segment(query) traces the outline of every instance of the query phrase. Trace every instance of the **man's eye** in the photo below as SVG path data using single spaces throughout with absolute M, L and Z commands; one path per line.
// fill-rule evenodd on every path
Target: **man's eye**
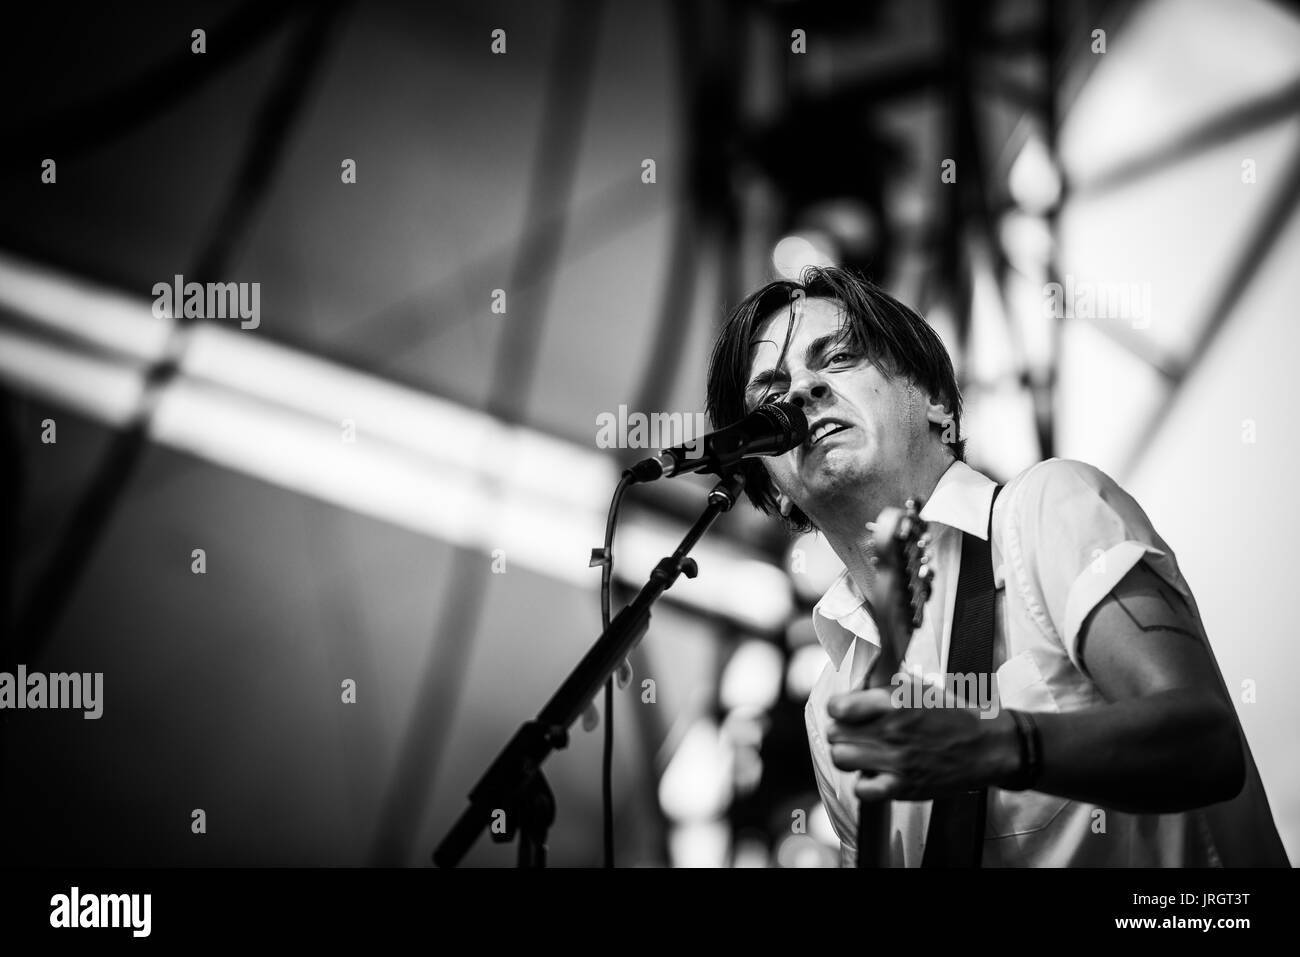
M 852 362 L 856 360 L 856 355 L 850 352 L 844 351 L 840 351 L 831 356 L 829 360 L 833 365 L 840 362 Z
M 779 401 L 784 394 L 782 391 L 777 390 L 773 390 L 766 395 L 762 403 L 763 404 L 771 404 Z

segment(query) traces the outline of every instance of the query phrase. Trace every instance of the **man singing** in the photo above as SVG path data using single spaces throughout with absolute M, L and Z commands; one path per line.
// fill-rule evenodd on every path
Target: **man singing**
M 1079 462 L 1049 458 L 1000 485 L 964 463 L 960 397 L 950 359 L 937 335 L 917 313 L 850 271 L 809 269 L 800 283 L 773 281 L 736 307 L 716 343 L 708 375 L 707 409 L 715 425 L 734 423 L 762 403 L 781 401 L 800 406 L 810 423 L 808 439 L 790 453 L 746 462 L 747 495 L 759 509 L 780 514 L 790 528 L 822 533 L 846 568 L 813 610 L 815 630 L 829 661 L 809 697 L 805 718 L 819 790 L 840 840 L 842 863 L 855 861 L 859 798 L 892 800 L 888 855 L 893 866 L 1287 866 L 1258 774 L 1202 626 L 1195 601 L 1171 551 L 1134 500 L 1100 470 Z M 874 577 L 868 526 L 885 507 L 921 498 L 930 536 L 933 591 L 902 665 L 907 676 L 954 674 L 954 661 L 969 662 L 980 628 L 990 631 L 997 709 L 896 707 L 890 689 L 862 690 L 880 641 L 864 599 Z M 991 599 L 992 613 L 975 613 L 981 586 Z

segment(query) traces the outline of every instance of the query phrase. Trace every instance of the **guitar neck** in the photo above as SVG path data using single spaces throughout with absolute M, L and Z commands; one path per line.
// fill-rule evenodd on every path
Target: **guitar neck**
M 904 510 L 886 508 L 872 526 L 875 574 L 867 599 L 870 612 L 879 636 L 879 650 L 866 675 L 863 690 L 891 687 L 915 628 L 919 626 L 930 591 L 931 571 L 928 566 L 926 527 L 919 514 L 922 502 L 910 499 Z M 890 844 L 892 835 L 891 816 L 892 802 L 888 799 L 860 800 L 857 866 L 867 868 L 891 866 Z
M 859 807 L 857 851 L 857 867 L 862 868 L 887 868 L 891 866 L 890 843 L 892 832 L 891 808 L 892 802 L 887 799 L 874 801 L 860 800 Z M 889 687 L 893 677 L 899 669 L 900 663 L 894 648 L 894 642 L 882 633 L 880 650 L 868 671 L 861 690 L 884 687 Z
M 892 677 L 901 669 L 901 662 L 896 650 L 897 642 L 882 634 L 880 647 L 863 680 L 861 691 L 879 687 L 889 687 Z

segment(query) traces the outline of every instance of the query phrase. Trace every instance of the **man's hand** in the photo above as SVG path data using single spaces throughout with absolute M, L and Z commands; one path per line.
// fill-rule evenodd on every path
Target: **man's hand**
M 948 691 L 944 698 L 944 707 L 912 708 L 895 707 L 896 688 L 881 688 L 838 695 L 827 703 L 831 720 L 827 736 L 833 763 L 842 770 L 865 772 L 854 790 L 860 799 L 924 800 L 992 784 L 1014 773 L 1020 760 L 1014 720 L 1005 711 L 992 718 L 981 718 L 978 710 L 964 707 Z M 898 699 L 920 701 L 922 685 L 919 677 L 903 674 L 896 679 L 913 683 L 914 694 Z

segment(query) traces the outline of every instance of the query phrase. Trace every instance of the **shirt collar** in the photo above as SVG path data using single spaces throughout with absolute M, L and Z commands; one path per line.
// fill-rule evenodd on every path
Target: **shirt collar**
M 983 540 L 987 540 L 991 505 L 996 482 L 963 462 L 955 460 L 943 474 L 920 513 L 922 519 L 928 522 L 935 522 L 955 528 Z
M 964 462 L 955 460 L 942 475 L 920 514 L 925 521 L 949 526 L 984 540 L 987 536 L 993 493 L 996 483 Z M 874 629 L 865 627 L 871 621 L 863 597 L 845 569 L 817 603 L 813 611 L 814 630 L 820 643 L 837 670 L 840 666 L 855 636 L 864 633 L 874 634 Z

